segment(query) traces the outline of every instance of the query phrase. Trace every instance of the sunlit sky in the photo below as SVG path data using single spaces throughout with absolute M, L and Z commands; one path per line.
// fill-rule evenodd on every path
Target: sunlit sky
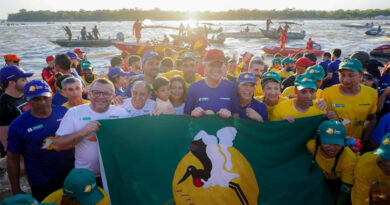
M 109 9 L 115 10 L 125 8 L 135 8 L 148 9 L 159 8 L 165 10 L 198 11 L 217 11 L 242 8 L 267 10 L 274 9 L 281 10 L 287 8 L 291 8 L 307 10 L 326 10 L 349 9 L 382 9 L 389 8 L 389 0 L 227 0 L 223 1 L 219 0 L 197 0 L 193 1 L 187 0 L 1 0 L 0 15 L 0 19 L 6 19 L 9 13 L 15 13 L 21 9 L 34 10 L 49 10 L 53 11 L 64 10 L 77 10 L 82 9 L 86 10 Z

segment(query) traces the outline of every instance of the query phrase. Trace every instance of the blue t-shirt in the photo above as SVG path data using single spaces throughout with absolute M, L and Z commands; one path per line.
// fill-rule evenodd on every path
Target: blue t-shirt
M 331 79 L 326 81 L 324 81 L 324 88 L 329 87 L 336 84 L 339 84 L 339 74 L 338 72 L 339 64 L 342 62 L 338 59 L 332 62 L 333 63 L 328 64 L 328 73 L 333 73 L 333 75 Z
M 239 112 L 240 118 L 245 119 L 250 119 L 246 114 L 246 110 L 247 108 L 251 108 L 261 115 L 265 123 L 266 122 L 268 121 L 268 114 L 267 109 L 264 103 L 261 102 L 255 99 L 252 99 L 250 103 L 247 105 L 243 107 L 239 106 Z
M 57 105 L 62 105 L 68 101 L 68 99 L 64 96 L 60 94 L 58 93 L 60 92 L 57 92 L 53 95 L 52 100 L 52 104 Z
M 47 118 L 37 118 L 30 114 L 30 110 L 24 113 L 14 120 L 9 127 L 7 152 L 8 151 L 15 154 L 19 154 L 23 155 L 28 178 L 30 185 L 34 188 L 44 188 L 51 184 L 58 183 L 62 183 L 65 178 L 74 165 L 74 159 L 72 150 L 58 152 L 52 149 L 52 141 L 61 121 L 67 110 L 66 108 L 62 106 L 52 105 L 52 114 Z
M 330 62 L 331 64 L 331 61 L 329 60 L 325 60 L 327 61 L 323 61 L 319 64 L 324 68 L 325 76 L 328 74 L 328 66 Z
M 388 96 L 387 96 L 384 102 L 382 110 L 379 114 L 379 116 L 386 115 L 384 114 L 390 113 L 390 95 Z M 379 91 L 379 95 L 378 95 L 379 97 L 383 94 L 384 90 L 385 89 Z
M 382 139 L 384 135 L 390 132 L 390 113 L 384 115 L 381 119 L 377 125 L 377 126 L 371 135 L 371 138 L 376 142 L 379 144 L 381 144 Z
M 210 114 L 217 114 L 218 111 L 223 108 L 229 110 L 233 114 L 238 113 L 239 107 L 238 109 L 237 89 L 235 84 L 230 81 L 226 80 L 222 80 L 220 84 L 217 88 L 210 88 L 206 83 L 204 79 L 197 82 L 191 84 L 188 90 L 187 97 L 184 109 L 184 113 L 190 115 L 193 110 L 197 107 L 201 107 L 204 110 Z

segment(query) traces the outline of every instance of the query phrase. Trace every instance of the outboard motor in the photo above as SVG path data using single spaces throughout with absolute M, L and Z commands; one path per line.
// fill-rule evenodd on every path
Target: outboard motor
M 118 34 L 117 32 L 116 39 L 117 40 L 123 42 L 124 42 L 125 38 L 124 34 L 122 33 L 124 32 L 119 32 Z

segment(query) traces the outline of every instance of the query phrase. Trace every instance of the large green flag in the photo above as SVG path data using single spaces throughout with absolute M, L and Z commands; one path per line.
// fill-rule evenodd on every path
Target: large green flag
M 146 116 L 115 120 L 101 120 L 102 126 L 97 134 L 110 197 L 112 205 L 133 204 L 229 204 L 300 205 L 304 204 L 323 205 L 332 204 L 329 192 L 325 185 L 323 176 L 319 168 L 315 164 L 314 169 L 310 170 L 312 155 L 307 151 L 306 143 L 314 134 L 318 125 L 322 120 L 322 116 L 298 119 L 292 124 L 285 122 L 258 123 L 254 121 L 237 119 L 222 119 L 216 116 L 205 116 L 197 119 L 186 116 L 176 116 L 165 115 L 156 117 Z

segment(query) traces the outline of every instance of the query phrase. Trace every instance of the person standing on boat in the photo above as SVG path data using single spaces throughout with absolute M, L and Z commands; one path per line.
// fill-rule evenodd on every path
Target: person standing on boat
M 81 31 L 81 36 L 82 40 L 86 40 L 87 30 L 86 32 L 86 27 L 84 26 Z
M 270 16 L 268 19 L 267 17 L 266 24 L 266 30 L 268 31 L 270 27 L 271 26 L 269 25 L 274 23 L 272 22 Z
M 94 35 L 94 39 L 97 40 L 99 39 L 100 34 L 98 30 L 96 25 L 95 25 L 92 31 L 93 35 Z
M 68 40 L 71 40 L 72 38 L 72 33 L 69 27 L 68 26 L 64 26 L 66 27 L 63 27 L 66 33 L 67 36 L 68 34 Z
M 139 44 L 141 37 L 142 24 L 139 20 L 138 17 L 136 21 L 133 25 L 133 35 L 135 35 L 136 39 L 136 43 Z
M 284 28 L 285 29 L 280 29 L 281 36 L 279 40 L 280 40 L 280 48 L 283 49 L 285 48 L 285 44 L 288 36 L 288 31 L 289 27 L 287 23 Z

